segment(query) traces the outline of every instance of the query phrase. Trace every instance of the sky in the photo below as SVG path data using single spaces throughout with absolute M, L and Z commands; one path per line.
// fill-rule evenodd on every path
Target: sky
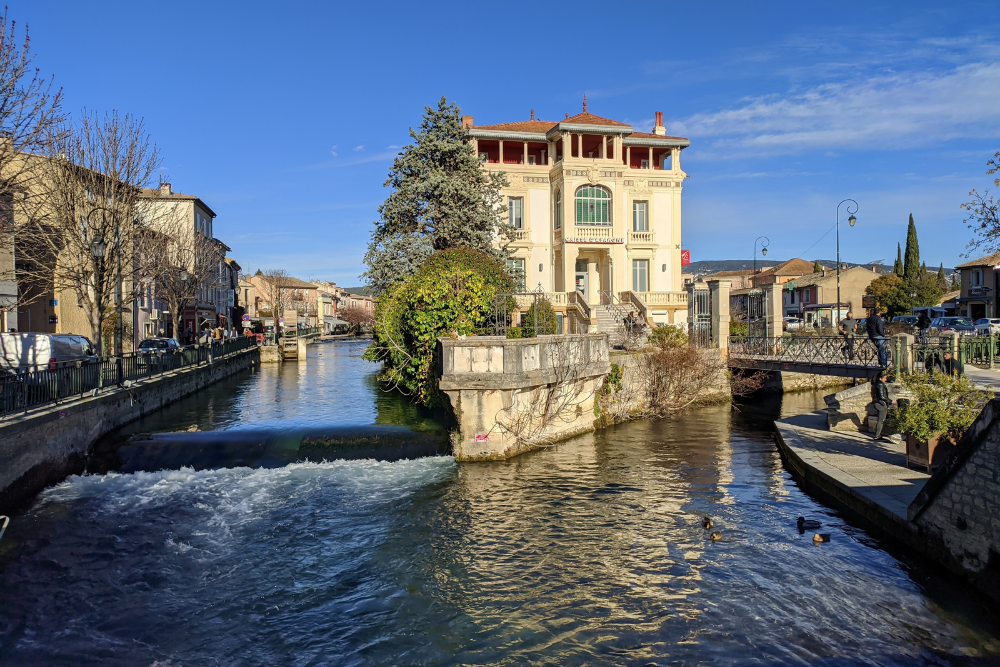
M 769 242 L 768 259 L 835 257 L 836 204 L 847 197 L 858 201 L 857 226 L 841 225 L 841 258 L 850 262 L 893 261 L 911 212 L 917 225 L 922 259 L 931 267 L 960 263 L 971 234 L 962 223 L 969 190 L 991 187 L 985 163 L 1000 147 L 1000 2 L 896 2 L 530 3 L 160 2 L 9 0 L 8 16 L 30 32 L 34 64 L 62 90 L 68 112 L 117 110 L 142 117 L 163 158 L 161 174 L 177 191 L 197 195 L 217 213 L 214 229 L 244 269 L 282 268 L 299 277 L 359 285 L 363 256 L 394 156 L 408 141 L 425 108 L 445 96 L 481 124 L 527 120 L 533 108 L 537 119 L 556 120 L 579 112 L 586 93 L 589 111 L 651 132 L 655 110 L 663 110 L 667 133 L 691 139 L 680 163 L 687 174 L 682 198 L 683 244 L 694 260 L 753 258 L 755 239 L 764 234 Z

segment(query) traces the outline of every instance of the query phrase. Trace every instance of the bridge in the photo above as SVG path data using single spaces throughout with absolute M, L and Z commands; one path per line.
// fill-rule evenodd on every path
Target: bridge
M 868 379 L 874 377 L 882 367 L 879 363 L 877 343 L 867 338 L 856 337 L 854 341 L 853 354 L 849 354 L 843 336 L 824 336 L 794 335 L 772 338 L 761 336 L 731 336 L 728 340 L 729 363 L 731 367 L 770 372 L 778 371 Z M 889 339 L 885 342 L 888 367 L 892 367 L 899 357 L 896 340 Z

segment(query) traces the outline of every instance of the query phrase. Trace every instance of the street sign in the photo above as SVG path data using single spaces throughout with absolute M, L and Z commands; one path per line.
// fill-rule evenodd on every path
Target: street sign
M 690 250 L 681 250 L 681 266 L 687 266 L 691 264 L 690 255 Z
M 282 316 L 280 319 L 279 317 L 279 324 L 284 324 L 285 320 Z
M 242 323 L 242 327 L 245 328 L 249 328 L 252 326 L 250 321 L 244 320 Z
M 242 321 L 247 322 L 248 322 L 252 319 L 251 318 L 249 314 L 244 314 L 242 317 Z
M 867 309 L 876 308 L 876 299 L 875 295 L 862 295 L 862 307 Z

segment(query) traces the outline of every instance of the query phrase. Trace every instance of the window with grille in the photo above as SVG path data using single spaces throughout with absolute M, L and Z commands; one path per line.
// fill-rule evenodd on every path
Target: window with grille
M 642 201 L 633 202 L 633 232 L 649 232 L 648 219 L 648 213 L 647 202 Z
M 510 226 L 515 229 L 523 229 L 523 198 L 508 198 L 508 217 Z
M 599 186 L 584 186 L 576 191 L 576 224 L 581 225 L 611 225 L 611 197 L 609 191 Z

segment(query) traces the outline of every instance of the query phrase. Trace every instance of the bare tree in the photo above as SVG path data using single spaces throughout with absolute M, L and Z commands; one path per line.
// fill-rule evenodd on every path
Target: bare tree
M 981 250 L 989 253 L 996 252 L 1000 247 L 1000 202 L 990 195 L 990 190 L 986 189 L 981 193 L 974 189 L 968 194 L 971 198 L 969 202 L 961 204 L 961 208 L 968 211 L 968 218 L 963 221 L 975 236 L 966 247 L 971 252 Z M 987 174 L 992 175 L 1000 172 L 1000 151 L 997 151 L 987 163 Z M 995 186 L 1000 187 L 1000 177 L 993 180 Z
M 292 303 L 291 279 L 287 271 L 283 269 L 270 269 L 259 273 L 261 278 L 260 287 L 261 296 L 266 305 L 265 309 L 270 308 L 275 327 L 275 331 L 277 334 L 279 320 L 284 312 Z
M 338 317 L 346 322 L 350 325 L 350 333 L 357 333 L 366 328 L 370 329 L 375 323 L 375 318 L 373 313 L 360 306 L 352 305 L 338 312 Z
M 28 28 L 24 30 L 23 41 L 17 37 L 14 21 L 9 20 L 6 9 L 0 19 L 0 317 L 17 308 L 18 304 L 25 305 L 38 296 L 34 290 L 19 290 L 16 281 L 15 242 L 23 217 L 17 209 L 22 205 L 32 206 L 36 163 L 24 158 L 25 154 L 43 153 L 48 140 L 64 124 L 65 116 L 61 108 L 62 90 L 53 90 L 53 81 L 41 77 L 38 69 L 33 67 Z
M 25 211 L 25 222 L 16 237 L 19 259 L 18 279 L 38 290 L 74 293 L 90 324 L 94 343 L 102 354 L 102 323 L 115 312 L 116 299 L 123 306 L 130 301 L 136 286 L 136 267 L 133 262 L 139 238 L 137 232 L 148 207 L 141 195 L 159 164 L 158 150 L 145 130 L 142 120 L 112 111 L 102 117 L 84 112 L 77 123 L 51 132 L 44 156 L 31 158 L 37 169 L 32 206 Z M 116 334 L 115 353 L 121 353 L 121 340 Z
M 144 229 L 140 241 L 139 265 L 141 277 L 151 285 L 156 297 L 166 302 L 174 327 L 174 336 L 180 339 L 183 325 L 183 315 L 188 308 L 195 307 L 205 292 L 213 286 L 217 277 L 217 268 L 224 253 L 216 240 L 198 233 L 186 234 L 179 223 L 170 219 L 176 214 L 173 210 L 160 208 L 153 214 L 158 218 Z

